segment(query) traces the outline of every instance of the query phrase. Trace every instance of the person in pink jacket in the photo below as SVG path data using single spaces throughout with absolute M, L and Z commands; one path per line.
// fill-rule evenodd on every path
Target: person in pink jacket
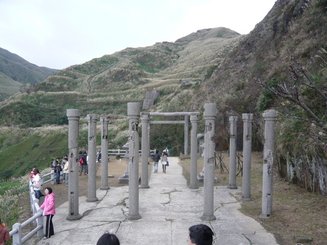
M 42 210 L 43 208 L 43 215 L 46 216 L 46 228 L 45 235 L 44 239 L 47 239 L 54 235 L 54 230 L 52 220 L 53 217 L 56 212 L 55 209 L 55 195 L 50 187 L 46 187 L 44 191 L 45 195 L 45 198 L 43 203 L 40 207 Z

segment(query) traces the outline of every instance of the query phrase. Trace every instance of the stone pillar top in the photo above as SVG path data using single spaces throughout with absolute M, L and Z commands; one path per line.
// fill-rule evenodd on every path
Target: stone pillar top
M 196 121 L 198 121 L 198 114 L 195 113 L 190 115 L 190 120 L 191 122 Z
M 88 120 L 97 120 L 97 115 L 95 114 L 88 114 L 87 117 Z
M 236 122 L 238 120 L 238 116 L 229 116 L 229 121 L 232 122 Z
M 246 121 L 252 121 L 253 119 L 253 114 L 251 113 L 242 113 L 242 119 Z
M 142 111 L 141 116 L 141 121 L 147 123 L 149 122 L 150 118 L 149 117 L 149 113 L 145 112 L 147 113 L 143 113 Z
M 100 118 L 101 121 L 109 121 L 109 120 L 108 116 L 104 115 L 101 115 Z
M 230 128 L 230 138 L 235 138 L 236 136 L 236 129 L 237 131 L 236 125 L 237 127 L 236 123 L 238 119 L 238 117 L 236 116 L 229 116 Z
M 100 119 L 102 120 L 106 120 L 109 121 L 109 117 L 106 115 L 100 115 Z
M 141 112 L 141 116 L 145 115 L 143 116 L 149 116 L 150 114 L 150 112 Z
M 217 112 L 216 105 L 215 103 L 205 103 L 204 106 L 204 117 L 216 117 Z
M 277 115 L 277 111 L 273 109 L 268 109 L 270 110 L 265 110 L 263 114 L 262 114 L 264 118 L 264 120 L 276 120 Z
M 80 115 L 79 110 L 77 109 L 67 109 L 67 117 L 79 117 Z
M 133 117 L 138 117 L 140 114 L 140 103 L 138 102 L 128 102 L 127 107 L 127 115 Z

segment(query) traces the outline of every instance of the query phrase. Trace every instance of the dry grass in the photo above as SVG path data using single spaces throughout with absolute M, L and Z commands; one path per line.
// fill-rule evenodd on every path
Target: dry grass
M 272 216 L 267 219 L 260 219 L 262 191 L 262 156 L 258 153 L 254 153 L 252 157 L 251 176 L 251 194 L 252 200 L 247 202 L 243 202 L 241 210 L 244 214 L 250 216 L 262 224 L 266 230 L 274 234 L 279 244 L 286 245 L 293 245 L 297 243 L 302 244 L 321 245 L 326 244 L 327 238 L 327 221 L 326 217 L 327 207 L 327 197 L 314 193 L 309 193 L 300 187 L 291 184 L 280 178 L 275 173 L 273 187 L 273 209 Z M 228 182 L 228 172 L 222 173 L 216 168 L 216 175 L 218 179 L 217 185 L 227 186 Z M 189 180 L 189 160 L 184 160 L 180 163 L 183 167 L 183 175 Z M 300 242 L 299 238 L 312 238 L 312 243 Z M 228 167 L 229 158 L 225 153 L 224 158 L 224 165 Z M 202 171 L 203 161 L 198 160 L 198 171 Z M 237 176 L 237 184 L 240 190 L 241 182 L 241 177 Z

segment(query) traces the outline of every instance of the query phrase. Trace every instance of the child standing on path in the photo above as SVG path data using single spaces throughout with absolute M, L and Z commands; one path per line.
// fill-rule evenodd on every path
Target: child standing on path
M 43 203 L 40 207 L 42 210 L 43 208 L 43 215 L 46 216 L 46 230 L 44 239 L 47 239 L 54 235 L 54 230 L 52 220 L 53 217 L 56 212 L 55 209 L 55 196 L 52 190 L 52 188 L 48 187 L 46 187 L 44 191 L 45 195 L 45 199 Z

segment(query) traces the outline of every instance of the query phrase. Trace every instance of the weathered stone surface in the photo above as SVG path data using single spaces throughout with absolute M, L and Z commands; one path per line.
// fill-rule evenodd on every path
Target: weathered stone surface
M 97 190 L 98 202 L 86 202 L 86 197 L 80 197 L 80 211 L 83 215 L 82 219 L 74 221 L 66 221 L 68 202 L 57 208 L 57 213 L 54 217 L 55 235 L 46 241 L 52 245 L 91 244 L 95 244 L 100 236 L 107 231 L 114 232 L 119 238 L 122 245 L 152 245 L 156 244 L 167 245 L 180 245 L 187 244 L 188 232 L 188 227 L 198 223 L 204 223 L 212 227 L 215 235 L 216 244 L 226 244 L 231 245 L 250 244 L 267 245 L 277 245 L 273 235 L 266 232 L 262 226 L 252 218 L 246 216 L 239 211 L 240 203 L 235 199 L 234 195 L 240 195 L 239 191 L 219 186 L 214 186 L 214 214 L 217 219 L 213 221 L 201 221 L 200 217 L 203 209 L 203 188 L 193 190 L 188 188 L 186 180 L 183 176 L 181 167 L 178 163 L 178 158 L 169 157 L 170 165 L 165 173 L 152 174 L 149 184 L 150 189 L 140 189 L 140 209 L 141 219 L 132 221 L 128 220 L 128 201 L 129 191 L 127 186 L 119 187 L 112 187 L 108 190 Z M 43 240 L 37 244 L 46 244 Z

